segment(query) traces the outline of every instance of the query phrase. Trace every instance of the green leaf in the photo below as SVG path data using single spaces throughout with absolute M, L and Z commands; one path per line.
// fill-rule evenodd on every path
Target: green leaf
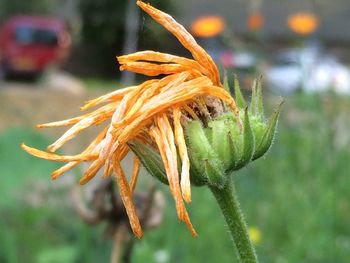
M 226 169 L 226 172 L 231 172 L 235 168 L 237 161 L 238 163 L 237 157 L 238 159 L 238 151 L 236 145 L 234 144 L 231 132 L 231 129 L 226 135 L 228 142 L 229 147 L 231 152 L 230 157 L 230 162 Z
M 230 89 L 228 81 L 227 73 L 225 71 L 224 75 L 223 84 L 225 90 L 229 93 L 230 93 Z
M 209 127 L 212 128 L 211 145 L 213 149 L 217 154 L 224 164 L 226 170 L 230 165 L 234 156 L 234 150 L 231 145 L 231 141 L 228 135 L 229 131 L 229 123 L 227 122 L 231 121 L 227 119 L 223 119 L 221 120 L 212 121 L 209 123 Z
M 235 171 L 241 168 L 251 161 L 252 158 L 254 153 L 255 144 L 255 140 L 253 132 L 250 124 L 248 111 L 247 107 L 246 107 L 244 115 L 243 130 L 243 149 L 241 157 L 235 167 Z
M 186 131 L 186 135 L 188 150 L 191 160 L 195 159 L 196 161 L 190 165 L 194 164 L 196 169 L 202 177 L 201 180 L 205 180 L 214 185 L 219 186 L 222 184 L 225 179 L 224 172 L 224 166 L 222 162 L 211 146 L 205 134 L 205 130 L 202 125 L 199 121 L 193 121 L 188 124 L 185 130 Z M 221 178 L 216 177 L 215 173 L 221 174 Z M 210 163 L 208 168 L 206 162 Z M 210 170 L 210 174 L 206 173 Z
M 278 120 L 281 110 L 282 104 L 283 106 L 284 101 L 281 101 L 277 108 L 270 118 L 268 122 L 266 130 L 261 140 L 258 144 L 258 146 L 254 154 L 253 159 L 254 160 L 261 157 L 262 156 L 266 153 L 272 144 L 276 129 Z
M 228 80 L 227 73 L 225 70 L 224 75 L 223 86 L 226 91 L 230 94 L 231 94 L 231 92 Z M 224 109 L 225 113 L 227 111 L 229 111 L 229 107 L 224 103 L 223 104 Z
M 234 73 L 234 86 L 235 94 L 235 98 L 237 105 L 239 108 L 244 109 L 246 107 L 246 103 L 241 91 L 238 79 L 236 75 Z
M 255 79 L 254 80 L 252 86 L 252 90 L 250 106 L 250 111 L 252 115 L 256 115 L 256 114 L 257 106 L 256 108 L 257 102 L 257 81 L 259 80 Z
M 155 149 L 148 145 L 147 145 L 135 140 L 136 141 L 129 142 L 128 145 L 135 154 L 140 160 L 142 164 L 151 175 L 155 177 L 163 183 L 168 185 L 168 180 L 166 174 L 163 162 L 160 155 Z
M 263 103 L 262 90 L 262 76 L 261 74 L 257 81 L 256 90 L 256 113 L 263 121 L 264 115 Z
M 261 117 L 262 120 L 263 118 L 263 108 L 262 89 L 262 76 L 260 75 L 259 77 L 254 80 L 252 87 L 252 94 L 251 98 L 250 111 L 252 114 L 253 115 L 257 115 Z
M 212 186 L 214 186 L 220 189 L 224 187 L 226 183 L 227 179 L 226 173 L 221 169 L 222 170 L 218 169 L 218 168 L 212 160 L 207 159 L 203 159 L 203 163 L 205 170 L 206 175 L 208 179 L 209 184 Z

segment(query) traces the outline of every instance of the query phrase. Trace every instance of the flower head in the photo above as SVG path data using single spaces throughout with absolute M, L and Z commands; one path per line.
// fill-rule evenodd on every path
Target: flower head
M 252 242 L 257 245 L 258 244 L 260 243 L 262 238 L 262 234 L 259 228 L 253 226 L 248 228 L 248 232 Z
M 192 179 L 192 170 L 199 170 L 194 166 L 190 165 L 190 161 L 199 162 L 188 150 L 188 137 L 197 137 L 185 130 L 189 123 L 203 123 L 207 126 L 225 111 L 234 125 L 237 133 L 247 129 L 243 126 L 241 113 L 234 100 L 221 84 L 218 70 L 212 59 L 204 49 L 200 47 L 189 33 L 169 15 L 141 1 L 137 1 L 137 5 L 147 13 L 157 22 L 171 32 L 192 55 L 192 59 L 151 51 L 143 51 L 118 57 L 121 70 L 127 70 L 149 76 L 166 75 L 163 77 L 149 80 L 137 85 L 118 90 L 86 102 L 80 110 L 84 111 L 102 105 L 97 109 L 83 115 L 66 120 L 38 125 L 39 128 L 66 126 L 72 126 L 57 140 L 46 149 L 49 151 L 42 151 L 22 144 L 22 148 L 38 158 L 67 163 L 52 173 L 52 178 L 56 179 L 62 174 L 83 162 L 90 162 L 89 166 L 80 180 L 80 184 L 85 184 L 93 178 L 99 170 L 103 170 L 104 177 L 114 175 L 133 231 L 138 238 L 142 237 L 142 231 L 132 198 L 137 180 L 140 163 L 142 163 L 150 173 L 169 185 L 170 190 L 175 202 L 178 218 L 186 223 L 192 235 L 196 235 L 184 203 L 191 201 L 191 181 L 196 182 L 195 175 Z M 54 152 L 87 128 L 99 124 L 102 128 L 100 132 L 87 148 L 77 155 L 58 155 Z M 131 149 L 135 153 L 133 173 L 129 181 L 122 168 L 121 162 Z M 206 169 L 211 169 L 209 164 Z

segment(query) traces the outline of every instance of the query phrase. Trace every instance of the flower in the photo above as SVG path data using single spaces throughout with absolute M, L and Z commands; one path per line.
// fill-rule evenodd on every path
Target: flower
M 262 236 L 260 229 L 256 227 L 252 226 L 253 227 L 249 227 L 248 230 L 251 241 L 255 244 L 259 244 L 261 242 Z
M 127 70 L 149 76 L 166 75 L 162 78 L 149 80 L 139 85 L 118 90 L 89 101 L 80 109 L 84 111 L 104 103 L 100 108 L 84 115 L 61 121 L 43 124 L 36 126 L 40 128 L 71 126 L 62 136 L 47 148 L 48 152 L 42 151 L 22 144 L 22 148 L 32 155 L 44 159 L 67 163 L 52 173 L 52 178 L 56 179 L 62 174 L 83 162 L 92 162 L 80 180 L 80 184 L 85 184 L 95 176 L 100 169 L 104 168 L 104 178 L 114 173 L 124 205 L 128 214 L 132 230 L 138 238 L 142 237 L 142 231 L 132 198 L 132 193 L 136 184 L 140 162 L 136 156 L 134 163 L 134 170 L 129 184 L 120 163 L 130 150 L 128 143 L 135 141 L 143 143 L 158 149 L 163 161 L 170 189 L 175 201 L 176 208 L 179 219 L 186 222 L 192 235 L 196 235 L 183 201 L 190 202 L 191 198 L 189 171 L 190 167 L 182 123 L 182 119 L 197 118 L 198 114 L 195 110 L 207 107 L 208 100 L 225 102 L 238 117 L 238 112 L 235 102 L 228 92 L 222 88 L 218 70 L 211 57 L 200 47 L 189 33 L 169 15 L 141 1 L 137 1 L 137 5 L 150 15 L 157 22 L 162 25 L 174 35 L 191 53 L 194 59 L 190 59 L 152 51 L 144 51 L 118 57 L 121 70 Z M 84 151 L 76 155 L 58 155 L 53 153 L 91 125 L 106 125 L 95 139 Z M 177 150 L 179 151 L 182 167 L 180 178 L 178 172 Z M 103 124 L 109 120 L 109 124 Z
M 80 110 L 84 111 L 103 104 L 101 107 L 83 115 L 66 120 L 38 125 L 39 128 L 71 126 L 60 138 L 43 151 L 22 144 L 22 148 L 30 154 L 37 157 L 53 161 L 66 162 L 62 167 L 52 173 L 52 178 L 56 179 L 62 174 L 83 162 L 91 163 L 80 180 L 80 184 L 86 184 L 103 168 L 103 177 L 114 176 L 134 234 L 140 239 L 143 234 L 132 197 L 137 181 L 139 168 L 141 163 L 151 174 L 167 184 L 174 199 L 178 218 L 186 223 L 192 235 L 196 236 L 196 232 L 190 220 L 185 204 L 191 202 L 191 183 L 200 185 L 207 181 L 215 183 L 215 169 L 238 169 L 250 161 L 255 153 L 254 134 L 260 133 L 259 141 L 264 147 L 260 155 L 264 154 L 271 144 L 276 121 L 266 125 L 258 112 L 259 118 L 255 120 L 257 128 L 252 133 L 247 111 L 237 107 L 235 101 L 221 83 L 217 67 L 205 50 L 199 46 L 191 35 L 169 15 L 141 1 L 137 1 L 137 5 L 174 35 L 186 49 L 190 51 L 194 59 L 151 51 L 143 51 L 118 57 L 121 70 L 128 70 L 148 76 L 166 75 L 162 77 L 148 80 L 138 85 L 118 90 L 86 102 Z M 218 159 L 216 153 L 209 150 L 210 146 L 201 145 L 209 133 L 202 129 L 209 129 L 214 122 L 220 122 L 220 117 L 223 125 L 227 122 L 233 125 L 238 138 L 235 146 L 240 154 L 233 155 L 234 163 L 227 161 L 227 167 L 223 167 L 220 160 L 213 162 L 210 157 Z M 101 131 L 85 150 L 76 155 L 60 155 L 53 153 L 88 127 L 100 124 Z M 135 153 L 133 172 L 129 181 L 120 163 L 131 150 Z M 241 104 L 245 100 L 236 96 Z M 224 139 L 229 131 L 225 130 Z M 193 154 L 193 150 L 199 154 Z

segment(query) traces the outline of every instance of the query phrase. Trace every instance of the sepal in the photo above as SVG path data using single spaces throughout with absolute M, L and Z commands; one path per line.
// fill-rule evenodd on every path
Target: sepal
M 280 102 L 280 103 L 275 111 L 270 118 L 268 122 L 267 127 L 264 134 L 261 139 L 258 143 L 257 145 L 257 149 L 253 157 L 253 160 L 257 159 L 263 156 L 268 150 L 271 146 L 273 141 L 276 130 L 277 125 L 282 106 L 284 102 L 285 101 Z
M 234 84 L 235 98 L 237 106 L 241 109 L 244 109 L 246 106 L 246 102 L 243 96 L 241 91 L 239 82 L 237 77 L 234 73 Z
M 151 175 L 155 177 L 160 181 L 165 184 L 168 184 L 168 181 L 163 163 L 160 155 L 155 149 L 148 145 L 142 143 L 138 141 L 134 140 L 134 141 L 128 143 L 128 145 L 135 154 L 138 157 L 142 164 Z
M 243 145 L 241 157 L 240 159 L 235 166 L 235 170 L 237 170 L 243 167 L 248 163 L 250 162 L 253 156 L 255 147 L 255 141 L 253 132 L 250 124 L 248 111 L 247 106 L 244 112 L 243 133 Z

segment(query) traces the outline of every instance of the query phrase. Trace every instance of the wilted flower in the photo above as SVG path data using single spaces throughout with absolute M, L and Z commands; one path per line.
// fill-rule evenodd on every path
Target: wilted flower
M 137 237 L 142 237 L 142 231 L 132 198 L 132 193 L 136 185 L 140 163 L 142 163 L 150 173 L 168 185 L 174 198 L 178 217 L 186 223 L 192 235 L 197 235 L 191 223 L 183 200 L 191 202 L 191 191 L 190 184 L 212 184 L 220 187 L 224 185 L 227 174 L 242 167 L 265 153 L 271 144 L 277 120 L 278 112 L 266 123 L 262 113 L 261 88 L 254 88 L 253 100 L 249 112 L 237 86 L 236 90 L 238 108 L 234 100 L 221 84 L 218 70 L 212 59 L 187 31 L 170 16 L 141 1 L 136 1 L 138 5 L 156 21 L 170 31 L 192 55 L 194 59 L 187 58 L 151 51 L 144 51 L 118 57 L 121 70 L 127 70 L 150 76 L 167 75 L 158 79 L 151 79 L 141 84 L 112 92 L 87 102 L 81 109 L 86 110 L 103 103 L 106 104 L 96 110 L 78 117 L 62 121 L 38 125 L 39 128 L 66 126 L 73 126 L 48 148 L 48 152 L 42 151 L 22 145 L 23 149 L 38 158 L 68 163 L 52 173 L 53 180 L 82 162 L 92 162 L 79 183 L 84 184 L 93 178 L 100 169 L 104 168 L 104 178 L 114 174 L 132 229 Z M 63 156 L 53 153 L 88 127 L 109 121 L 91 144 L 80 154 L 69 156 Z M 133 173 L 129 183 L 120 163 L 131 149 L 136 154 Z

